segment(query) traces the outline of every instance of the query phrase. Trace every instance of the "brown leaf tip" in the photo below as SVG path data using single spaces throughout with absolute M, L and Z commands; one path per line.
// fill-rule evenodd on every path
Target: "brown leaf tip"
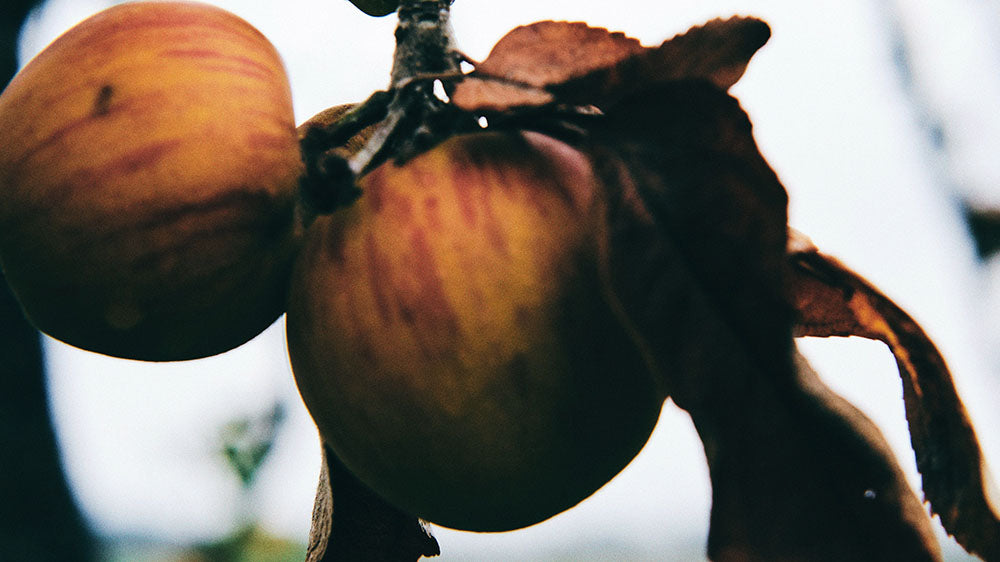
M 676 39 L 690 34 L 708 30 L 718 33 L 724 41 L 731 42 L 735 39 L 751 53 L 760 49 L 771 38 L 771 30 L 769 25 L 764 21 L 756 17 L 735 15 L 728 18 L 715 18 L 701 25 L 693 27 L 673 38 Z
M 664 42 L 656 51 L 651 60 L 658 60 L 659 72 L 664 74 L 663 78 L 703 78 L 711 81 L 721 88 L 728 89 L 741 78 L 751 58 L 770 39 L 771 31 L 767 23 L 757 18 L 740 16 L 734 16 L 727 19 L 717 18 L 695 27 Z

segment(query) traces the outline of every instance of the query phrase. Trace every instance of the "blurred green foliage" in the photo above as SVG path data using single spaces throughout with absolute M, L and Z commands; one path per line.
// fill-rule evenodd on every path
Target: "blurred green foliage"
M 269 411 L 259 416 L 236 419 L 225 425 L 222 430 L 222 451 L 229 465 L 238 476 L 244 489 L 251 486 L 258 471 L 271 449 L 278 429 L 285 416 L 285 407 L 279 401 Z

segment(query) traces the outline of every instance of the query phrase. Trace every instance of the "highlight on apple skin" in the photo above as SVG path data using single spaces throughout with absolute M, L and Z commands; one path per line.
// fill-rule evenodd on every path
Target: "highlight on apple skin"
M 534 524 L 572 507 L 606 483 L 634 457 L 650 436 L 663 401 L 640 354 L 604 294 L 599 257 L 600 194 L 587 158 L 567 145 L 542 134 L 484 132 L 454 137 L 402 166 L 386 163 L 361 179 L 362 196 L 351 206 L 320 217 L 310 226 L 293 274 L 287 318 L 289 354 L 299 390 L 326 443 L 359 479 L 403 510 L 442 526 L 476 531 L 504 531 Z
M 7 139 L 0 148 L 0 257 L 6 276 L 29 319 L 41 330 L 69 344 L 108 355 L 145 360 L 181 360 L 213 355 L 243 344 L 267 327 L 283 312 L 288 273 L 298 242 L 292 213 L 301 165 L 289 87 L 282 61 L 270 42 L 246 21 L 217 7 L 188 2 L 141 2 L 115 6 L 89 18 L 65 33 L 27 64 L 0 95 L 0 127 Z

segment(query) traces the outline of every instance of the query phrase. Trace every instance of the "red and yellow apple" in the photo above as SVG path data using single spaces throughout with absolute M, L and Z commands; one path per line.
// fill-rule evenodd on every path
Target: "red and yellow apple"
M 116 6 L 87 19 L 61 36 L 25 66 L 0 96 L 0 127 L 6 140 L 0 148 L 0 258 L 8 280 L 32 323 L 52 336 L 81 348 L 116 356 L 150 360 L 178 360 L 212 355 L 244 343 L 272 323 L 283 311 L 289 269 L 296 245 L 293 209 L 301 164 L 287 78 L 277 51 L 259 31 L 235 15 L 208 5 L 180 2 L 142 2 Z
M 502 531 L 534 524 L 577 504 L 617 474 L 646 443 L 663 402 L 644 362 L 604 295 L 595 218 L 602 212 L 599 185 L 588 159 L 570 146 L 541 134 L 483 132 L 458 136 L 400 166 L 390 161 L 361 179 L 362 197 L 351 206 L 317 218 L 308 230 L 293 274 L 287 318 L 288 348 L 298 387 L 327 444 L 358 478 L 401 509 L 443 526 L 479 531 Z

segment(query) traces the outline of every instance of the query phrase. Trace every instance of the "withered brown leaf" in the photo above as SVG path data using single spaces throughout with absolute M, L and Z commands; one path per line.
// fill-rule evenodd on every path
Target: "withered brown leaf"
M 402 512 L 384 500 L 355 478 L 340 462 L 332 451 L 323 445 L 323 461 L 309 538 L 306 562 L 324 562 L 370 560 L 405 562 L 417 560 L 423 556 L 435 556 L 440 554 L 439 546 L 427 528 L 417 518 Z
M 534 107 L 555 102 L 604 106 L 632 92 L 674 80 L 703 79 L 726 90 L 741 77 L 751 57 L 769 38 L 770 30 L 764 22 L 751 18 L 734 17 L 726 20 L 716 19 L 666 41 L 658 47 L 648 48 L 620 33 L 579 23 L 545 21 L 517 28 L 499 41 L 485 60 L 477 66 L 475 73 L 458 84 L 452 97 L 455 104 L 467 110 L 481 112 L 499 112 L 518 107 Z
M 617 298 L 624 319 L 661 378 L 664 393 L 689 412 L 705 448 L 713 491 L 709 554 L 713 560 L 886 560 L 929 561 L 941 558 L 928 518 L 875 425 L 823 385 L 794 350 L 792 335 L 793 314 L 785 290 L 787 223 L 785 190 L 756 148 L 749 120 L 734 99 L 709 81 L 680 81 L 629 96 L 607 111 L 594 128 L 589 149 L 608 188 L 604 250 L 608 293 Z
M 513 29 L 495 45 L 486 59 L 476 66 L 476 73 L 458 84 L 452 97 L 455 104 L 468 110 L 481 111 L 501 111 L 513 107 L 532 107 L 552 103 L 555 99 L 545 88 L 582 76 L 596 69 L 611 67 L 622 60 L 644 50 L 639 41 L 601 28 L 593 28 L 582 22 L 565 22 L 543 21 Z
M 765 22 L 754 18 L 734 17 L 726 20 L 715 19 L 664 42 L 659 47 L 647 49 L 623 60 L 613 66 L 597 68 L 586 74 L 559 84 L 554 84 L 549 88 L 560 101 L 577 104 L 592 104 L 603 108 L 628 94 L 669 82 L 681 80 L 705 80 L 724 90 L 728 89 L 742 77 L 751 58 L 770 39 L 770 28 Z
M 792 290 L 797 313 L 796 334 L 802 336 L 858 336 L 884 342 L 895 356 L 903 384 L 904 398 L 911 439 L 926 498 L 946 529 L 966 549 L 988 561 L 1000 560 L 1000 510 L 990 503 L 989 477 L 975 433 L 944 360 L 934 344 L 914 320 L 874 286 L 834 258 L 820 252 L 802 239 L 801 235 L 794 234 L 789 256 Z
M 593 28 L 582 22 L 565 22 L 543 21 L 513 29 L 494 46 L 488 58 L 477 66 L 476 70 L 484 74 L 540 88 L 553 84 L 558 84 L 596 69 L 610 66 L 629 56 L 644 50 L 638 40 L 630 38 L 619 32 L 611 32 L 602 28 Z
M 823 384 L 803 358 L 796 356 L 796 378 L 790 381 L 769 379 L 768 373 L 754 373 L 755 380 L 734 409 L 727 401 L 717 405 L 733 408 L 727 411 L 690 411 L 704 444 L 714 488 L 708 553 L 716 561 L 748 561 L 801 560 L 818 561 L 869 560 L 910 562 L 940 560 L 940 552 L 924 508 L 910 487 L 877 426 L 852 405 Z

